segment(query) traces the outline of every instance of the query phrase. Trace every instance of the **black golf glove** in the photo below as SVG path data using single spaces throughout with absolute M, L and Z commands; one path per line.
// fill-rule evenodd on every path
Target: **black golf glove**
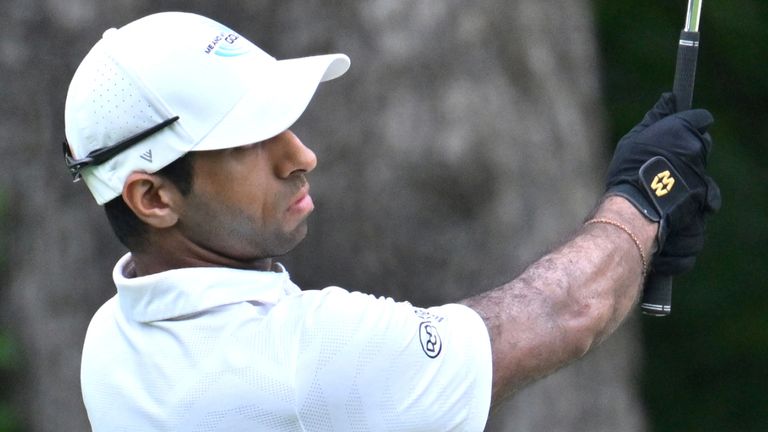
M 707 158 L 713 144 L 707 130 L 714 120 L 707 110 L 698 109 L 675 113 L 674 95 L 665 93 L 639 124 L 619 141 L 609 168 L 607 179 L 607 195 L 623 195 L 650 220 L 659 222 L 658 249 L 651 266 L 656 273 L 671 276 L 690 270 L 703 246 L 706 222 L 705 218 L 719 209 L 721 202 L 720 189 L 706 172 Z

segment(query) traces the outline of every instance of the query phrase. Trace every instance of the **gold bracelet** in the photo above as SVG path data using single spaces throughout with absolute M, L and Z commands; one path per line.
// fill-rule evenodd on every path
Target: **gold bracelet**
M 603 224 L 614 226 L 620 229 L 626 233 L 632 239 L 636 246 L 640 254 L 642 262 L 642 273 L 643 277 L 647 274 L 648 266 L 647 259 L 643 248 L 639 240 L 629 228 L 622 224 L 618 222 L 609 219 L 601 218 L 594 218 L 584 223 L 585 226 L 598 223 Z

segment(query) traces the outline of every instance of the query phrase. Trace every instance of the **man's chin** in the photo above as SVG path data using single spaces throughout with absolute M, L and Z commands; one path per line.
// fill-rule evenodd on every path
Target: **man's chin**
M 308 224 L 306 219 L 301 222 L 292 230 L 286 233 L 283 239 L 280 243 L 280 246 L 276 248 L 274 256 L 280 256 L 285 255 L 298 246 L 306 237 L 308 233 Z

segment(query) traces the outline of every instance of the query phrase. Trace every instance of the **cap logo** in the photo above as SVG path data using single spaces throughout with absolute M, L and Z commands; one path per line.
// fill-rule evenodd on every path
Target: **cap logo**
M 149 149 L 147 151 L 140 155 L 140 158 L 146 161 L 151 163 L 152 161 L 152 151 L 153 150 Z
M 227 30 L 214 37 L 204 50 L 206 54 L 214 54 L 223 57 L 234 57 L 246 54 L 250 51 L 250 47 L 248 43 L 243 43 L 241 36 L 231 31 Z

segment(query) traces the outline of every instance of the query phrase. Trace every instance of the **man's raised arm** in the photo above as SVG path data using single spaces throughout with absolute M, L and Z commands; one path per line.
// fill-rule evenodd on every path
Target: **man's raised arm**
M 462 303 L 477 311 L 484 320 L 491 338 L 493 361 L 493 390 L 492 399 L 495 403 L 528 382 L 552 372 L 573 359 L 580 357 L 615 329 L 631 308 L 639 295 L 643 272 L 642 260 L 639 249 L 629 234 L 619 227 L 605 223 L 593 223 L 583 227 L 575 238 L 542 258 L 528 268 L 516 279 L 498 288 L 468 299 Z M 627 201 L 620 197 L 608 197 L 595 214 L 595 220 L 611 220 L 627 228 L 637 240 L 646 255 L 655 248 L 657 224 L 646 219 Z
M 690 270 L 703 246 L 706 217 L 720 207 L 720 191 L 705 169 L 712 142 L 706 130 L 712 123 L 712 116 L 706 110 L 692 110 L 675 113 L 673 96 L 665 94 L 654 107 L 618 144 L 608 171 L 606 196 L 590 218 L 572 239 L 528 267 L 519 277 L 500 287 L 463 301 L 483 318 L 490 335 L 493 361 L 493 387 L 492 402 L 496 403 L 528 382 L 545 375 L 582 356 L 616 329 L 635 304 L 649 268 L 660 274 L 673 276 Z M 674 196 L 674 200 L 660 205 L 661 196 Z

